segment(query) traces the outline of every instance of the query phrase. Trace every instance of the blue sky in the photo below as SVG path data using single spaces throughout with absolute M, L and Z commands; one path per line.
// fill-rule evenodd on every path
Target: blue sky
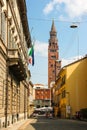
M 62 59 L 62 66 L 63 66 L 76 59 L 78 58 L 76 57 L 82 57 L 86 55 L 87 53 L 87 0 L 26 0 L 27 6 L 27 13 L 28 17 L 29 27 L 31 34 L 32 41 L 35 43 L 35 66 L 29 65 L 29 67 L 32 76 L 31 79 L 34 84 L 39 83 L 47 85 L 48 83 L 48 41 L 50 37 L 49 33 L 51 29 L 52 21 L 54 19 L 55 24 L 57 32 L 58 43 L 59 47 L 59 56 L 61 61 Z M 74 29 L 69 26 L 73 24 L 75 24 L 79 27 Z

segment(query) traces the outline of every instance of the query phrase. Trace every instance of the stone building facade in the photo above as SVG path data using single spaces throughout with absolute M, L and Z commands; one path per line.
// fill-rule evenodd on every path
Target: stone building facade
M 6 127 L 12 123 L 17 122 L 15 121 L 27 118 L 28 103 L 29 87 L 30 72 L 28 69 L 28 62 L 27 64 L 28 58 L 28 52 L 27 54 L 28 49 L 31 45 L 31 38 L 30 36 L 28 23 L 27 19 L 26 4 L 25 0 L 0 0 L 0 127 Z

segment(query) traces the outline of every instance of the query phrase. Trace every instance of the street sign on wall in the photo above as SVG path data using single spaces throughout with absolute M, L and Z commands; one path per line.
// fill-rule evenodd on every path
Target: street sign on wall
M 71 109 L 70 105 L 66 105 L 66 113 L 70 114 Z

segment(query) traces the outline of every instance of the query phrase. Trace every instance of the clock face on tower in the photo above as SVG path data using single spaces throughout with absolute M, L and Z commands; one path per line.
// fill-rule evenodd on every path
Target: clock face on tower
M 50 89 L 51 88 L 54 86 L 55 82 L 56 81 L 51 81 L 50 85 Z

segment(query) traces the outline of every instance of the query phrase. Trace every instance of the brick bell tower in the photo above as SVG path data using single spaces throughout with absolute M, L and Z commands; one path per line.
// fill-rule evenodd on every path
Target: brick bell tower
M 59 51 L 58 42 L 56 29 L 54 23 L 54 21 L 52 21 L 51 31 L 50 32 L 50 36 L 48 48 L 48 87 L 51 88 L 55 82 L 58 74 L 61 68 L 61 61 L 59 59 Z

